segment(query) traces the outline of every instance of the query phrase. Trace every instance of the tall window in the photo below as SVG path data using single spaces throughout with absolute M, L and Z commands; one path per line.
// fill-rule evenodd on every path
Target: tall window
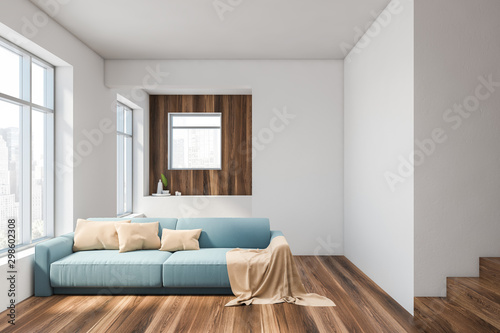
M 118 102 L 117 107 L 117 215 L 120 216 L 125 215 L 132 212 L 132 185 L 133 181 L 132 176 L 132 110 L 126 106 Z
M 54 229 L 54 67 L 24 50 L 0 38 L 0 253 L 6 251 L 8 244 L 7 233 L 9 220 L 15 220 L 15 239 L 18 246 L 31 244 L 47 237 L 52 237 Z
M 170 113 L 169 116 L 169 170 L 221 170 L 221 113 Z

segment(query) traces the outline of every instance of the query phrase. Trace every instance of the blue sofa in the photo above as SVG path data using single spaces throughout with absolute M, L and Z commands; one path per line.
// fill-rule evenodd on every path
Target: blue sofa
M 134 218 L 131 223 L 159 222 L 160 226 L 158 233 L 161 238 L 162 228 L 182 230 L 191 229 L 203 229 L 199 239 L 200 250 L 171 252 L 155 250 L 144 250 L 121 253 L 116 250 L 101 250 L 72 252 L 74 233 L 66 234 L 36 245 L 35 252 L 35 296 L 49 296 L 55 294 L 232 294 L 226 264 L 226 252 L 234 248 L 266 248 L 272 238 L 283 235 L 280 231 L 271 231 L 268 218 Z M 112 218 L 95 218 L 88 220 L 107 221 L 118 221 L 124 219 Z

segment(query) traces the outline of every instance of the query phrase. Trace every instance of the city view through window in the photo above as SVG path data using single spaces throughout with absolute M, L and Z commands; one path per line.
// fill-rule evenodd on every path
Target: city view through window
M 20 107 L 6 102 L 0 101 L 0 116 L 1 120 L 0 127 L 0 249 L 7 248 L 7 227 L 8 219 L 15 219 L 20 222 L 20 208 L 21 194 L 20 189 L 21 185 L 20 140 Z M 20 223 L 17 223 L 17 234 L 20 234 Z M 20 241 L 20 237 L 16 238 L 18 244 Z
M 170 147 L 170 169 L 187 169 L 191 170 L 202 169 L 221 169 L 221 113 L 214 113 L 198 114 L 188 113 L 186 114 L 170 114 L 170 138 L 171 142 Z
M 49 164 L 48 157 L 53 156 L 53 148 L 50 144 L 53 139 L 53 96 L 53 69 L 39 63 L 29 55 L 0 43 L 0 118 L 0 251 L 7 248 L 7 236 L 8 220 L 13 218 L 16 222 L 16 244 L 28 244 L 38 239 L 48 236 L 47 229 L 48 223 L 53 223 L 49 211 L 53 196 L 48 185 Z M 23 79 L 23 73 L 31 72 L 30 80 Z M 28 184 L 22 183 L 31 180 Z

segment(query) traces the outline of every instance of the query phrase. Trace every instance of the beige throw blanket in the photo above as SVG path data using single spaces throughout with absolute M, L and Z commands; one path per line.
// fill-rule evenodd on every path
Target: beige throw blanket
M 291 303 L 306 306 L 336 306 L 333 302 L 327 298 L 319 295 L 306 292 L 301 280 L 288 244 L 284 236 L 278 236 L 272 240 L 268 248 L 259 250 L 234 249 L 226 253 L 227 264 L 231 288 L 236 298 L 225 305 L 228 306 L 258 304 Z

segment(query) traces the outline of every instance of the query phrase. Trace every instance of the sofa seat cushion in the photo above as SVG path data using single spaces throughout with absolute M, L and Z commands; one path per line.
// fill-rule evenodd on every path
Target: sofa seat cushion
M 154 250 L 143 250 L 123 253 L 119 253 L 118 250 L 96 250 L 94 251 L 87 251 L 77 252 L 52 263 L 50 267 L 50 279 L 52 287 L 162 287 L 162 264 L 173 254 L 169 252 Z
M 163 265 L 163 287 L 230 287 L 226 261 L 226 254 L 231 248 L 203 248 L 199 250 L 185 251 L 175 252 Z

